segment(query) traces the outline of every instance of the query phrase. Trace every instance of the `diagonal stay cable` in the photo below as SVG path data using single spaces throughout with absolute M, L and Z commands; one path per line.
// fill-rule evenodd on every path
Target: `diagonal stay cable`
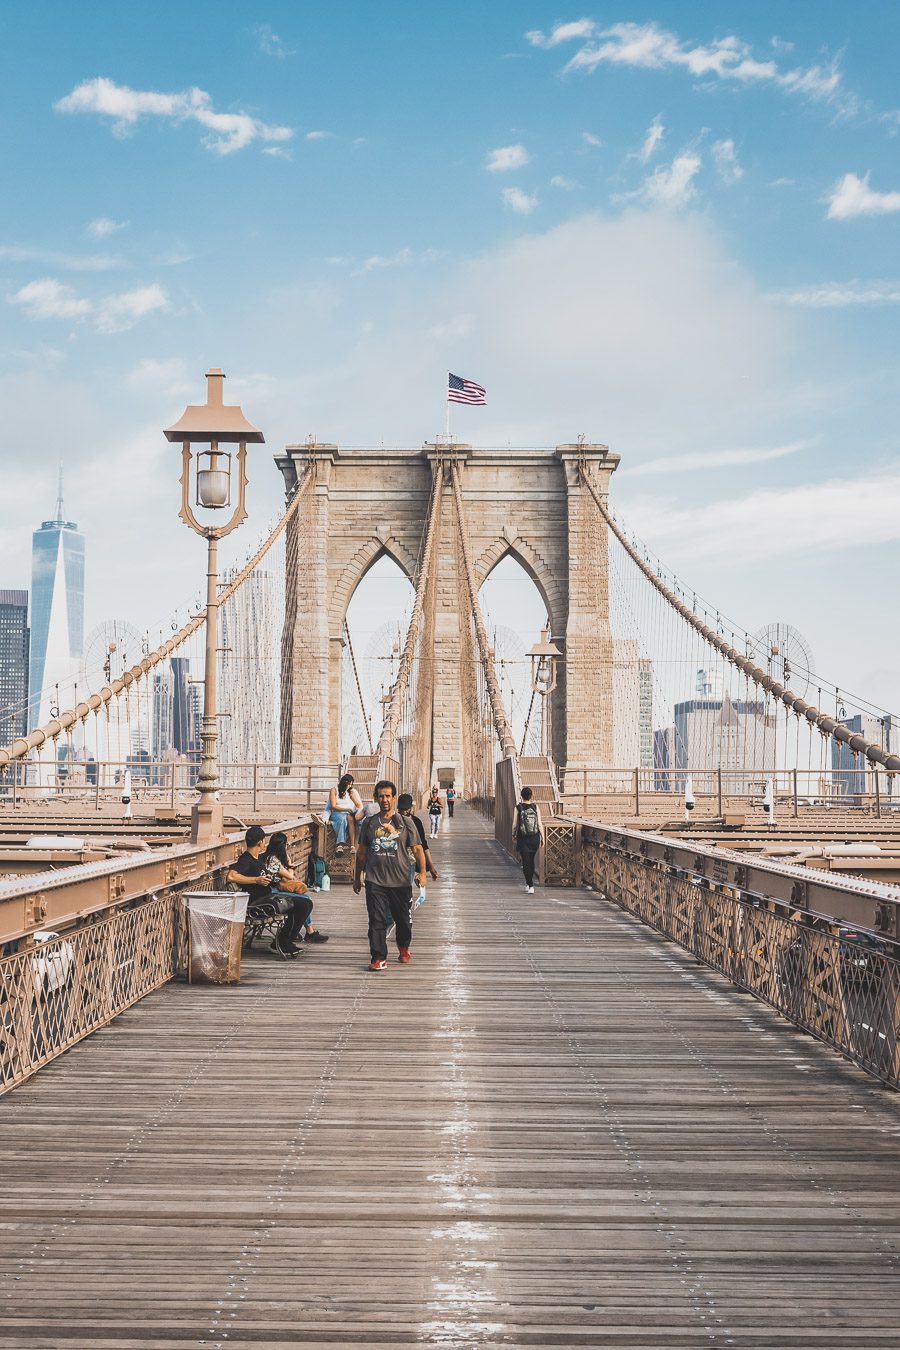
M 383 762 L 390 756 L 402 717 L 404 700 L 409 682 L 419 629 L 423 615 L 426 591 L 433 556 L 437 521 L 440 513 L 443 476 L 442 462 L 438 460 L 435 465 L 428 519 L 413 609 L 396 677 L 376 750 L 379 760 L 379 777 L 383 776 Z
M 688 608 L 658 576 L 635 549 L 608 510 L 589 475 L 580 467 L 581 480 L 587 488 L 603 520 L 635 564 L 656 590 L 668 603 L 710 646 L 763 690 L 824 734 L 839 742 L 847 744 L 853 753 L 862 754 L 874 765 L 883 767 L 890 773 L 900 772 L 900 755 L 891 754 L 882 747 L 849 730 L 842 722 L 809 703 L 775 680 L 761 667 L 739 652 Z
M 503 756 L 517 763 L 515 741 L 502 699 L 502 695 L 488 641 L 475 582 L 469 541 L 463 513 L 462 496 L 457 465 L 451 462 L 451 477 L 466 579 L 481 664 L 484 671 L 493 721 Z
M 179 648 L 206 623 L 205 610 L 196 614 L 169 639 L 113 681 L 47 723 L 0 749 L 0 770 L 14 761 L 26 758 L 30 751 L 57 737 L 77 723 L 84 720 L 144 677 Z M 284 514 L 253 556 L 217 597 L 219 606 L 230 599 L 261 562 L 295 513 L 312 480 L 312 474 L 309 467 L 297 486 Z

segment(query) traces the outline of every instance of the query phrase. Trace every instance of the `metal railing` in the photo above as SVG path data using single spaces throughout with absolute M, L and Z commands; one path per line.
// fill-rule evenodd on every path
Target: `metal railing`
M 14 762 L 0 772 L 0 810 L 73 804 L 103 810 L 121 805 L 126 770 L 130 772 L 131 806 L 142 804 L 187 811 L 194 801 L 199 762 L 163 760 L 132 760 L 63 762 L 40 765 L 42 781 L 38 781 L 39 766 L 25 761 Z M 329 792 L 340 776 L 339 764 L 314 765 L 265 762 L 261 763 L 223 763 L 219 765 L 221 799 L 233 813 L 281 810 L 286 814 L 323 810 Z
M 581 822 L 583 876 L 598 892 L 695 955 L 700 960 L 884 1082 L 900 1088 L 900 945 L 897 941 L 899 902 L 886 888 L 865 883 L 827 882 L 801 868 L 747 863 L 743 858 L 722 859 L 717 851 L 675 848 L 666 840 Z M 849 909 L 868 906 L 871 929 L 863 932 L 838 918 Z M 817 903 L 829 906 L 825 911 L 804 907 L 814 884 Z M 771 893 L 793 887 L 796 899 L 785 901 Z
M 656 768 L 569 766 L 559 771 L 564 811 L 570 814 L 605 816 L 611 799 L 634 815 L 681 812 L 686 782 L 690 778 L 697 817 L 721 816 L 726 809 L 761 806 L 769 779 L 774 787 L 776 814 L 798 817 L 808 807 L 867 811 L 878 817 L 900 811 L 900 781 L 882 769 L 864 766 L 820 769 L 735 769 L 702 767 Z
M 94 863 L 0 884 L 0 1012 L 0 1093 L 22 1082 L 35 1071 L 179 973 L 186 965 L 186 939 L 182 897 L 185 891 L 213 889 L 244 847 L 243 833 L 235 833 L 211 848 L 182 845 L 142 854 L 137 858 Z M 311 848 L 315 822 L 308 816 L 279 823 L 288 836 L 292 863 L 303 870 Z

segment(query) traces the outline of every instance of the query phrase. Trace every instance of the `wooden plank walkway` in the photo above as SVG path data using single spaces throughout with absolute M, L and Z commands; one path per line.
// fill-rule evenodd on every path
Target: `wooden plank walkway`
M 413 965 L 367 975 L 363 904 L 344 888 L 319 907 L 333 941 L 286 966 L 262 952 L 246 964 L 243 984 L 228 990 L 169 985 L 0 1102 L 0 1346 L 25 1347 L 349 1346 L 734 1347 L 756 1350 L 897 1347 L 900 1310 L 900 1101 L 610 905 L 584 890 L 524 894 L 519 876 L 475 815 L 462 809 L 436 845 L 442 877 L 416 919 Z

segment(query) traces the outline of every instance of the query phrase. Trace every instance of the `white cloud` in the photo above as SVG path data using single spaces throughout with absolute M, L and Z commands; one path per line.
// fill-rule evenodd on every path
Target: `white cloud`
M 665 128 L 658 114 L 648 128 L 641 148 L 637 155 L 641 162 L 646 164 L 653 156 L 665 133 Z
M 837 183 L 828 199 L 829 205 L 827 215 L 829 219 L 846 220 L 861 216 L 889 214 L 900 211 L 900 191 L 880 192 L 873 190 L 869 187 L 869 172 L 862 179 L 853 173 L 847 173 Z
M 565 67 L 566 72 L 578 70 L 590 72 L 603 64 L 649 69 L 681 68 L 693 77 L 732 80 L 744 85 L 768 82 L 787 91 L 830 104 L 843 116 L 860 112 L 861 104 L 857 97 L 843 89 L 841 75 L 835 64 L 782 70 L 774 59 L 757 60 L 749 43 L 734 35 L 717 38 L 706 44 L 689 44 L 655 22 L 644 23 L 620 22 L 606 28 L 595 22 L 584 19 L 573 23 L 557 25 L 548 36 L 541 32 L 528 32 L 525 36 L 532 45 L 547 49 L 575 40 L 583 44 Z
M 355 276 L 363 275 L 375 271 L 403 267 L 417 263 L 430 263 L 442 257 L 442 251 L 434 249 L 427 249 L 418 254 L 408 247 L 404 247 L 391 255 L 373 255 L 365 259 L 362 264 L 351 274 Z M 348 260 L 337 257 L 325 259 L 330 263 L 339 264 Z
M 105 238 L 126 227 L 127 222 L 115 220 L 109 217 L 99 217 L 92 220 L 86 227 L 86 231 L 91 237 L 99 239 Z
M 52 278 L 43 278 L 28 283 L 12 296 L 8 297 L 9 303 L 20 305 L 28 316 L 33 319 L 68 318 L 83 317 L 92 311 L 92 305 L 89 300 L 78 297 L 73 287 L 62 283 Z
M 156 396 L 187 397 L 197 392 L 197 377 L 188 370 L 187 362 L 180 358 L 144 358 L 127 374 L 126 381 L 130 388 Z
M 712 149 L 713 158 L 717 172 L 725 184 L 732 185 L 743 177 L 743 169 L 739 163 L 734 142 L 731 138 L 714 142 Z
M 331 139 L 333 138 L 333 133 L 323 130 L 312 130 L 304 134 L 307 141 L 313 141 Z
M 293 161 L 293 155 L 291 151 L 280 146 L 271 146 L 269 147 L 264 147 L 262 153 L 268 156 L 289 161 Z
M 781 459 L 794 454 L 813 445 L 815 441 L 807 439 L 789 443 L 784 445 L 762 449 L 753 448 L 715 451 L 682 452 L 663 458 L 657 458 L 620 470 L 620 476 L 645 476 L 668 472 L 679 473 L 690 471 L 704 471 L 719 468 L 725 468 Z
M 12 262 L 36 262 L 71 271 L 98 272 L 118 269 L 127 266 L 126 262 L 118 256 L 101 254 L 74 255 L 41 248 L 11 245 L 1 245 L 0 250 L 0 260 Z
M 163 289 L 156 283 L 129 291 L 110 294 L 95 302 L 77 294 L 74 288 L 53 278 L 43 278 L 27 284 L 8 299 L 9 303 L 20 306 L 30 319 L 67 319 L 92 317 L 97 331 L 104 334 L 118 333 L 133 327 L 139 320 L 155 310 L 167 308 L 169 301 Z
M 65 113 L 95 113 L 112 119 L 115 133 L 122 136 L 143 117 L 158 117 L 177 124 L 186 121 L 196 121 L 210 133 L 202 141 L 207 148 L 220 155 L 227 155 L 243 148 L 257 140 L 280 143 L 291 139 L 295 133 L 288 127 L 270 126 L 245 113 L 218 113 L 213 108 L 210 95 L 196 87 L 177 93 L 133 90 L 102 77 L 84 81 L 54 105 L 56 110 Z
M 549 35 L 535 29 L 525 34 L 526 38 L 532 45 L 548 49 L 567 41 L 591 37 L 597 26 L 593 20 L 586 19 L 556 25 Z
M 96 310 L 96 326 L 99 332 L 106 334 L 118 333 L 131 328 L 144 317 L 149 314 L 169 307 L 169 300 L 162 287 L 155 283 L 140 288 L 108 296 L 98 303 Z
M 701 167 L 701 157 L 693 151 L 686 151 L 675 158 L 669 166 L 657 168 L 645 181 L 641 188 L 635 193 L 625 194 L 625 198 L 641 201 L 649 205 L 657 205 L 669 208 L 679 208 L 690 202 L 696 195 L 694 180 Z
M 746 496 L 712 502 L 701 507 L 673 508 L 672 501 L 637 499 L 628 506 L 628 525 L 663 551 L 668 543 L 677 539 L 679 552 L 684 557 L 730 560 L 743 557 L 769 558 L 791 553 L 827 552 L 900 540 L 900 515 L 895 506 L 900 494 L 900 468 L 839 479 L 817 480 L 789 487 L 759 489 Z
M 279 35 L 274 32 L 270 24 L 258 25 L 253 31 L 257 39 L 259 49 L 263 54 L 282 59 L 295 55 L 295 50 L 287 47 Z
M 788 305 L 815 309 L 832 308 L 842 308 L 900 303 L 900 282 L 877 281 L 866 283 L 854 281 L 846 283 L 824 283 L 817 286 L 803 287 L 771 293 L 770 299 Z
M 486 158 L 484 168 L 490 172 L 504 172 L 521 168 L 530 163 L 530 157 L 525 147 L 519 144 L 496 148 L 489 152 Z
M 768 182 L 766 187 L 773 188 L 796 186 L 796 180 L 788 177 L 779 177 Z
M 554 175 L 550 180 L 550 185 L 557 188 L 565 190 L 573 190 L 579 186 L 576 180 L 571 179 L 562 175 Z
M 515 187 L 507 187 L 502 190 L 502 198 L 505 205 L 516 214 L 525 215 L 531 214 L 539 204 L 539 198 L 535 195 L 531 195 Z
M 589 147 L 594 148 L 602 147 L 603 143 L 602 139 L 591 132 L 587 131 L 583 131 L 581 137 L 584 144 Z

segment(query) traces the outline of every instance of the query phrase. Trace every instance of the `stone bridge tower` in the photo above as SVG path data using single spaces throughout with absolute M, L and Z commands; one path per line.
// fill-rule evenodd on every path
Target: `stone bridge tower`
M 609 623 L 607 534 L 578 472 L 580 464 L 605 499 L 619 457 L 600 444 L 565 444 L 552 449 L 482 449 L 457 444 L 452 448 L 459 467 L 472 554 L 480 586 L 497 563 L 510 552 L 534 581 L 548 612 L 553 637 L 563 653 L 552 713 L 552 750 L 557 764 L 613 764 L 613 645 Z M 344 618 L 355 588 L 378 557 L 388 553 L 414 585 L 437 459 L 447 448 L 427 443 L 420 449 L 342 449 L 334 444 L 290 445 L 276 458 L 289 494 L 310 463 L 315 481 L 288 527 L 282 706 L 282 759 L 297 764 L 336 764 L 340 757 L 341 669 Z M 436 550 L 437 600 L 435 625 L 434 762 L 456 768 L 457 784 L 465 785 L 462 710 L 460 706 L 460 638 L 459 587 L 454 500 L 449 483 L 444 482 L 440 533 Z

